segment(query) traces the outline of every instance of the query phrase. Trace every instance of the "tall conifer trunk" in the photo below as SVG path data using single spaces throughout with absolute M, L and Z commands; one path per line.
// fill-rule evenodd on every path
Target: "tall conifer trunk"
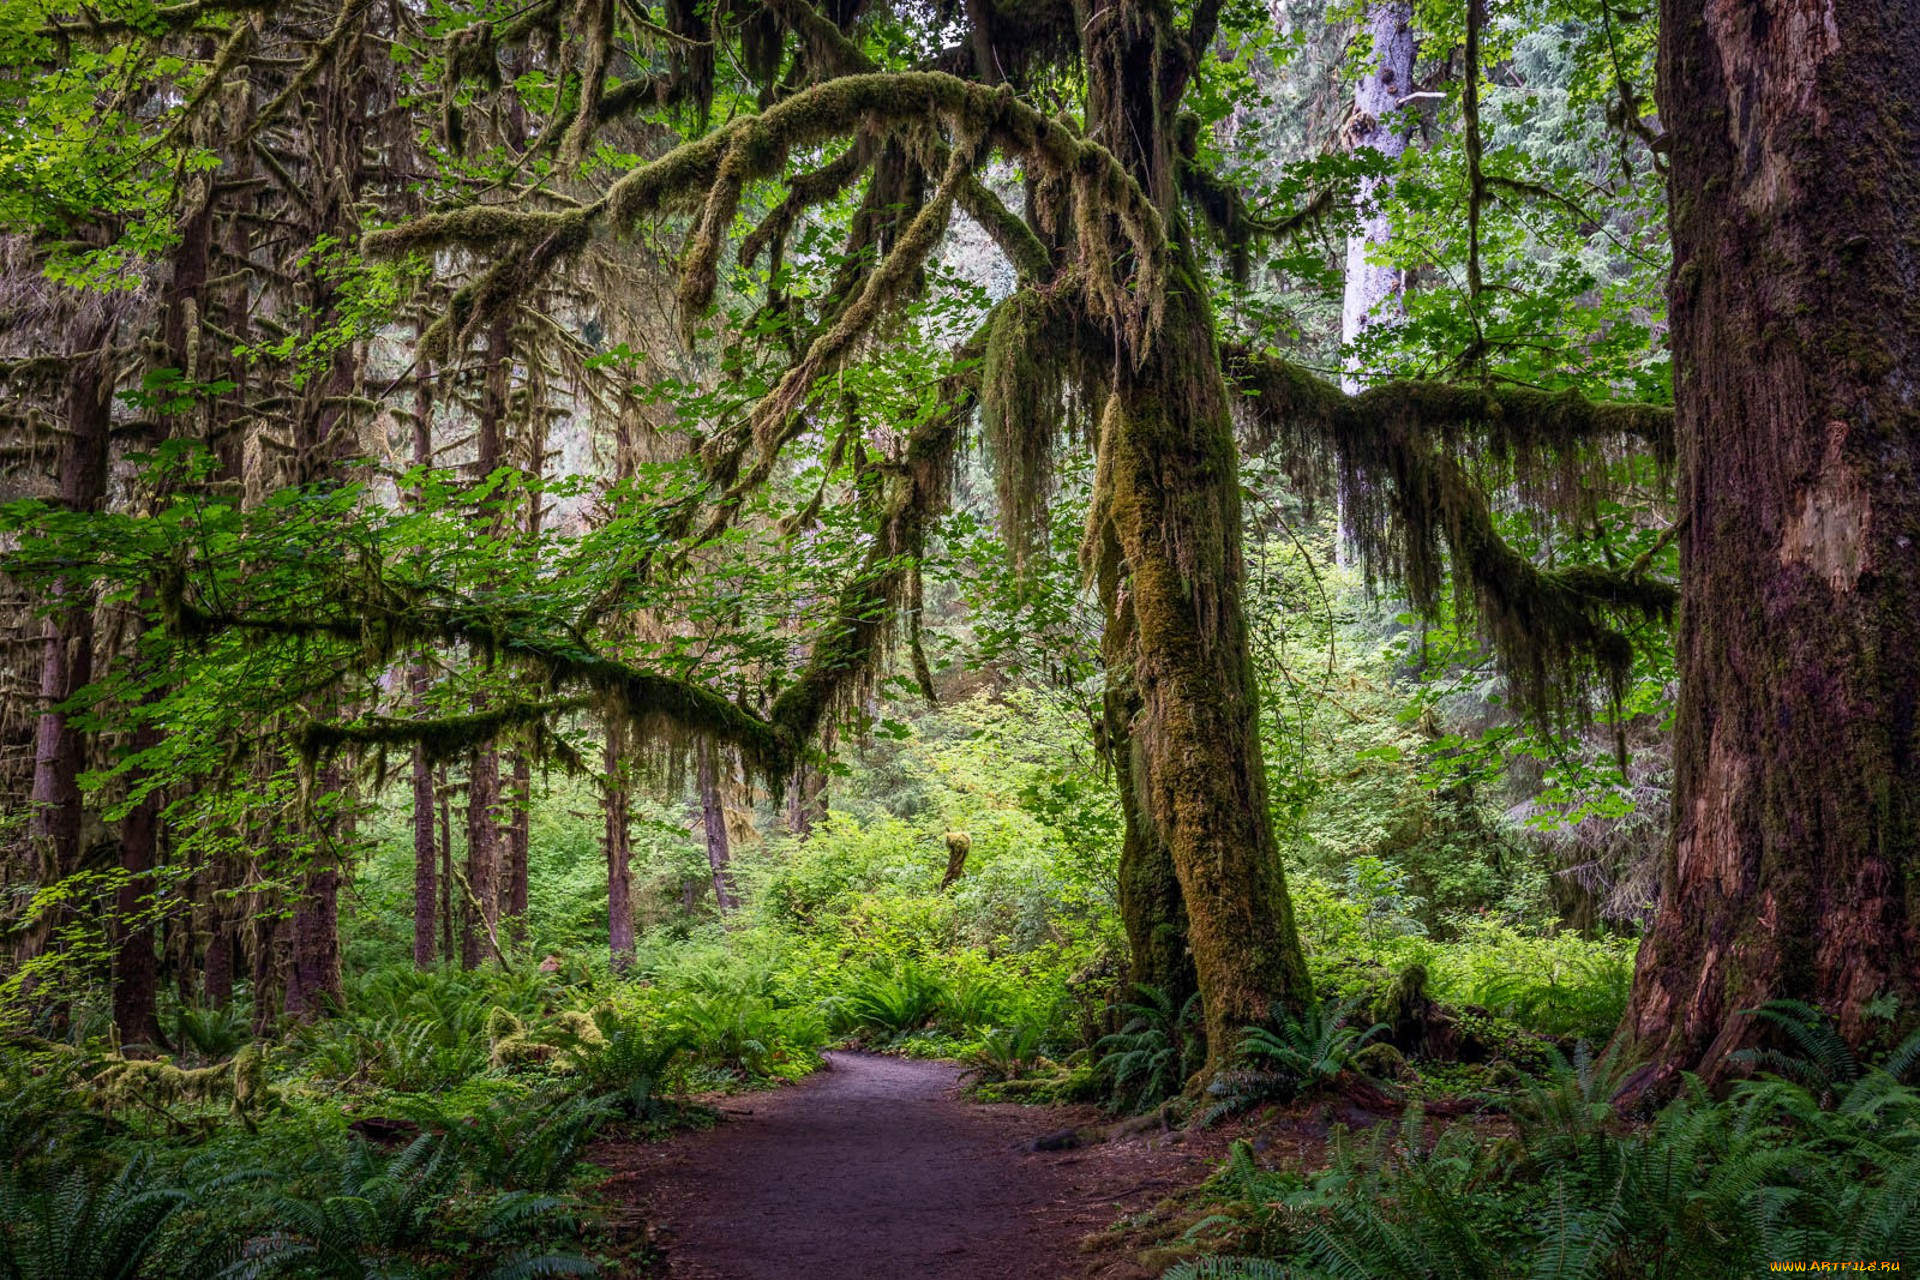
M 78 779 L 85 766 L 86 739 L 62 706 L 92 680 L 94 630 L 91 594 L 80 584 L 58 584 L 54 591 L 60 603 L 44 620 L 39 691 L 41 708 L 36 728 L 29 829 L 42 885 L 52 885 L 79 870 L 83 811 Z M 56 476 L 59 504 L 71 511 L 95 511 L 105 498 L 112 381 L 110 352 L 113 326 L 109 315 L 98 315 L 73 327 Z M 60 920 L 57 907 L 43 914 L 23 942 L 23 959 L 43 951 Z
M 434 829 L 435 794 L 433 769 L 423 745 L 414 744 L 411 762 L 411 785 L 414 867 L 413 928 L 412 957 L 417 968 L 431 968 L 436 957 L 436 919 L 440 887 L 437 871 L 438 854 Z M 410 445 L 413 465 L 424 469 L 433 463 L 432 429 L 433 393 L 430 369 L 424 366 L 417 371 Z M 422 702 L 430 682 L 430 673 L 424 663 L 412 668 L 411 684 L 416 703 Z
M 1674 831 L 1657 919 L 1642 951 L 1624 1034 L 1652 1059 L 1636 1088 L 1661 1085 L 1682 1070 L 1715 1071 L 1757 1028 L 1741 1011 L 1778 997 L 1820 1002 L 1858 1040 L 1869 1000 L 1891 994 L 1908 1011 L 1920 1000 L 1920 692 L 1920 422 L 1920 255 L 1913 234 L 1920 184 L 1920 0 L 1712 3 L 1663 0 L 1660 114 L 1671 138 L 1672 318 L 1683 537 Z

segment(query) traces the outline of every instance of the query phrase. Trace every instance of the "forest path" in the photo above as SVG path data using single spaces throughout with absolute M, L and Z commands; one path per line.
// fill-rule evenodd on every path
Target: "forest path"
M 791 1088 L 731 1100 L 725 1124 L 661 1144 L 626 1144 L 595 1156 L 617 1170 L 609 1191 L 643 1208 L 667 1254 L 666 1275 L 678 1280 L 1044 1280 L 1087 1274 L 1093 1261 L 1080 1251 L 1081 1238 L 1203 1174 L 1203 1154 L 1180 1143 L 1129 1142 L 1055 1153 L 1031 1150 L 1036 1136 L 1094 1120 L 1091 1110 L 970 1104 L 955 1096 L 960 1074 L 954 1065 L 835 1051 L 827 1069 Z

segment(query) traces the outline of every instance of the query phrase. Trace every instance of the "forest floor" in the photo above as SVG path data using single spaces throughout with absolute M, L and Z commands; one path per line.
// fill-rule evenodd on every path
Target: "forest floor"
M 1090 1237 L 1206 1176 L 1227 1145 L 1227 1133 L 1150 1133 L 1064 1150 L 1035 1150 L 1037 1138 L 1098 1125 L 1103 1116 L 1092 1108 L 975 1104 L 959 1096 L 960 1070 L 951 1064 L 835 1051 L 826 1069 L 790 1088 L 726 1100 L 720 1126 L 661 1143 L 603 1143 L 592 1158 L 612 1175 L 603 1191 L 646 1222 L 662 1264 L 653 1274 L 680 1280 L 1050 1280 L 1090 1276 L 1114 1280 L 1153 1274 Z

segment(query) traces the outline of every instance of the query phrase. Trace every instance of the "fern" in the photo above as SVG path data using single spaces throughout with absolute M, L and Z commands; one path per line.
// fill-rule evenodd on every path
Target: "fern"
M 1121 1007 L 1128 1016 L 1120 1031 L 1101 1038 L 1095 1045 L 1099 1070 L 1112 1084 L 1114 1109 L 1142 1112 L 1177 1094 L 1196 1066 L 1204 1047 L 1195 1028 L 1199 1008 L 1197 995 L 1189 998 L 1176 1012 L 1171 995 L 1157 987 L 1143 983 L 1136 987 L 1136 1000 Z
M 1265 1259 L 1221 1255 L 1183 1261 L 1162 1274 L 1162 1280 L 1296 1280 L 1302 1273 Z

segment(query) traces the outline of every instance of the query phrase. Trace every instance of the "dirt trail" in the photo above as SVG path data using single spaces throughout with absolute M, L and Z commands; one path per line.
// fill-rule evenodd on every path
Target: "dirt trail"
M 1088 1274 L 1090 1259 L 1080 1251 L 1080 1239 L 1196 1176 L 1203 1153 L 1174 1144 L 1132 1142 L 1075 1151 L 1033 1152 L 1034 1137 L 1092 1119 L 1091 1111 L 968 1104 L 955 1096 L 959 1073 L 952 1065 L 834 1052 L 828 1069 L 792 1088 L 736 1100 L 718 1129 L 659 1144 L 618 1149 L 613 1190 L 643 1209 L 667 1254 L 667 1274 L 675 1280 L 1044 1280 Z

